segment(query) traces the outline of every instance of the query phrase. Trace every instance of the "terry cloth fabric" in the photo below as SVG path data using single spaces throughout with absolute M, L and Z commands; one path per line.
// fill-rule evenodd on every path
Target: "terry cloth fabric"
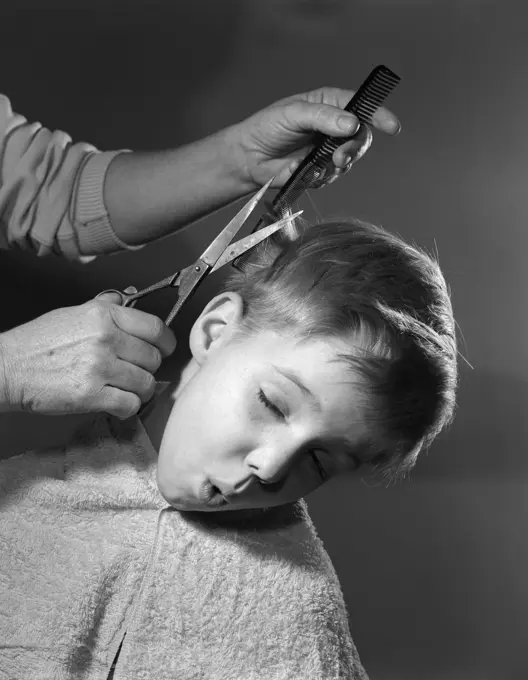
M 123 422 L 100 415 L 82 428 L 68 446 L 23 454 L 0 462 L 0 680 L 106 680 L 119 649 L 113 680 L 367 680 L 349 632 L 345 606 L 337 576 L 308 515 L 304 501 L 273 509 L 215 513 L 184 513 L 168 507 L 158 491 L 155 478 L 157 456 L 138 418 Z

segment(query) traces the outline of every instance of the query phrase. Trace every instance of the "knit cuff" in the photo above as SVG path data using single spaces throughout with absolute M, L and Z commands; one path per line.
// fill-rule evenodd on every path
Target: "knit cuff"
M 129 152 L 126 150 L 109 152 L 96 152 L 90 155 L 81 170 L 78 179 L 74 203 L 72 222 L 76 232 L 80 251 L 83 256 L 90 256 L 104 254 L 109 254 L 125 250 L 135 251 L 145 247 L 142 245 L 134 246 L 124 243 L 117 235 L 113 229 L 104 202 L 104 183 L 107 170 L 111 162 L 118 154 Z

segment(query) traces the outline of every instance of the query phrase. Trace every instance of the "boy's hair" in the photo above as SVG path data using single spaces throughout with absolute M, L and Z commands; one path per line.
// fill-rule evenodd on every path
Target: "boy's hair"
M 338 337 L 350 341 L 351 354 L 338 354 L 338 360 L 345 360 L 360 378 L 362 415 L 369 431 L 361 451 L 385 478 L 392 480 L 404 475 L 412 468 L 420 451 L 428 446 L 453 417 L 457 383 L 457 353 L 455 324 L 448 289 L 438 264 L 425 252 L 379 227 L 353 219 L 333 219 L 310 227 L 302 221 L 294 222 L 255 248 L 242 273 L 234 270 L 224 283 L 223 291 L 236 291 L 243 299 L 243 317 L 235 338 L 247 337 L 262 331 L 274 331 L 302 340 Z

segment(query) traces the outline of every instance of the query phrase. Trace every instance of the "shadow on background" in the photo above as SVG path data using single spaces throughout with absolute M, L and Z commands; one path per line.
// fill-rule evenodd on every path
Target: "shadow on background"
M 458 416 L 449 433 L 436 442 L 427 456 L 419 460 L 409 479 L 389 487 L 358 479 L 342 480 L 320 490 L 308 499 L 310 512 L 340 576 L 350 615 L 351 629 L 362 659 L 373 678 L 422 678 L 520 680 L 524 677 L 527 630 L 528 588 L 526 584 L 528 507 L 528 463 L 526 453 L 526 417 L 528 406 L 528 382 L 475 373 L 463 377 Z

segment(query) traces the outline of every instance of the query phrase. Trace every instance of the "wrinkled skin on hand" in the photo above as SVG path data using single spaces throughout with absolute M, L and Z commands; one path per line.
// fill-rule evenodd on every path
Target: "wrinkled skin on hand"
M 313 147 L 315 132 L 344 138 L 344 143 L 334 152 L 332 163 L 318 183 L 318 187 L 330 183 L 350 169 L 352 165 L 363 157 L 372 142 L 372 135 L 369 126 L 361 125 L 355 116 L 342 110 L 353 96 L 355 91 L 328 87 L 323 88 L 285 98 L 258 112 L 235 127 L 240 151 L 238 161 L 251 182 L 258 188 L 275 176 L 273 187 L 282 187 Z M 378 109 L 373 118 L 372 127 L 390 135 L 398 134 L 401 126 L 396 116 L 385 107 Z M 344 127 L 339 126 L 344 115 Z
M 172 332 L 159 318 L 143 312 L 113 304 L 111 294 L 82 305 L 54 310 L 32 321 L 0 335 L 0 411 L 24 411 L 48 415 L 73 413 L 104 412 L 124 419 L 136 414 L 142 403 L 149 401 L 155 391 L 155 373 L 163 359 L 175 350 L 176 341 Z

